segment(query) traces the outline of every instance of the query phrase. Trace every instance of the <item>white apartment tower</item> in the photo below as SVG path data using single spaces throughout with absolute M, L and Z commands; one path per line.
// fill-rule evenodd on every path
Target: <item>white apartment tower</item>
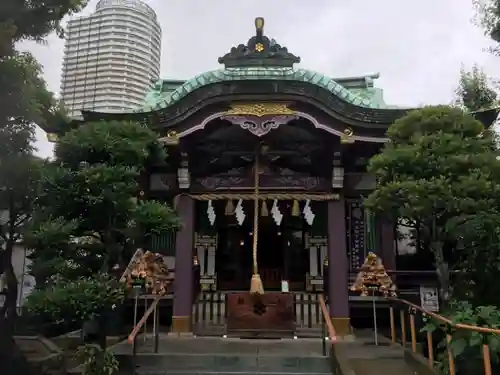
M 153 9 L 139 0 L 99 0 L 95 11 L 92 15 L 68 21 L 61 84 L 61 98 L 72 117 L 80 117 L 80 110 L 90 110 L 102 112 L 115 112 L 132 110 L 143 102 L 144 96 L 154 81 L 159 80 L 161 45 L 161 29 Z

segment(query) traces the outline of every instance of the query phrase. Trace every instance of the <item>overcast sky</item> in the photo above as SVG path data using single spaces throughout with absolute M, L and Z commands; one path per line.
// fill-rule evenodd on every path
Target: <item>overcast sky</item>
M 301 67 L 321 72 L 333 77 L 354 76 L 378 72 L 382 75 L 375 85 L 384 89 L 386 102 L 394 105 L 413 106 L 451 102 L 462 64 L 469 68 L 476 62 L 494 77 L 500 77 L 500 57 L 496 58 L 483 51 L 491 42 L 471 23 L 474 13 L 471 0 L 308 0 L 168 0 L 148 0 L 147 3 L 155 9 L 163 31 L 161 78 L 186 79 L 204 71 L 218 68 L 217 58 L 225 53 L 234 45 L 245 42 L 254 34 L 254 17 L 261 16 L 265 18 L 265 33 L 302 58 Z M 31 51 L 42 65 L 49 89 L 58 93 L 64 42 L 52 34 L 45 45 L 24 42 L 19 48 Z M 40 155 L 49 156 L 52 148 L 41 131 L 37 145 Z M 92 13 L 98 0 L 92 0 L 82 14 Z

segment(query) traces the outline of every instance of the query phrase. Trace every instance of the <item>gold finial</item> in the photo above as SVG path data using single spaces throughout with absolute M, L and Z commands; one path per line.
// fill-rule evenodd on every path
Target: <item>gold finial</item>
M 175 130 L 171 130 L 167 132 L 167 137 L 170 138 L 178 138 L 178 135 L 176 131 Z
M 257 30 L 262 30 L 264 26 L 264 18 L 262 17 L 259 17 L 255 18 L 255 26 Z
M 352 138 L 354 134 L 353 130 L 349 127 L 344 129 L 343 134 L 341 137 L 341 143 L 354 143 L 354 139 Z
M 52 143 L 54 143 L 58 141 L 58 135 L 54 133 L 47 133 L 47 140 Z
M 169 130 L 166 135 L 165 137 L 159 139 L 159 140 L 167 145 L 177 145 L 179 142 L 179 136 L 176 130 Z

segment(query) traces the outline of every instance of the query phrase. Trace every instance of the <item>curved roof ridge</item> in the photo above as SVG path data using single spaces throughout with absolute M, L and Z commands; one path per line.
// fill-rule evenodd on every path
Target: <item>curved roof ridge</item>
M 291 67 L 258 67 L 235 67 L 213 70 L 201 73 L 186 81 L 167 96 L 157 95 L 149 95 L 150 99 L 156 98 L 155 102 L 151 102 L 142 107 L 135 110 L 135 112 L 144 112 L 162 109 L 167 107 L 180 100 L 196 89 L 213 83 L 246 80 L 283 80 L 309 83 L 320 87 L 328 91 L 349 103 L 361 107 L 376 109 L 388 107 L 381 103 L 377 103 L 357 95 L 340 84 L 328 76 L 311 70 L 303 69 L 295 69 Z

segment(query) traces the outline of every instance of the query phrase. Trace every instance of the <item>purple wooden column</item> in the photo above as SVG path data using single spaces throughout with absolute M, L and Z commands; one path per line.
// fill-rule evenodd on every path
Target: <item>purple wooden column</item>
M 345 202 L 342 196 L 338 201 L 328 201 L 328 247 L 329 269 L 329 311 L 332 322 L 336 330 L 339 335 L 345 335 L 351 332 L 349 312 L 348 295 L 348 266 L 346 232 Z
M 194 229 L 194 202 L 192 198 L 185 195 L 180 195 L 177 205 L 177 211 L 180 217 L 182 225 L 182 229 L 178 232 L 176 237 L 174 295 L 173 305 L 172 332 L 192 332 L 191 318 L 192 312 L 192 300 L 193 280 L 192 269 L 193 265 Z
M 385 269 L 390 270 L 396 270 L 396 262 L 395 239 L 395 233 L 393 223 L 387 220 L 381 220 L 379 225 L 381 237 L 381 250 L 380 255 L 385 268 Z

